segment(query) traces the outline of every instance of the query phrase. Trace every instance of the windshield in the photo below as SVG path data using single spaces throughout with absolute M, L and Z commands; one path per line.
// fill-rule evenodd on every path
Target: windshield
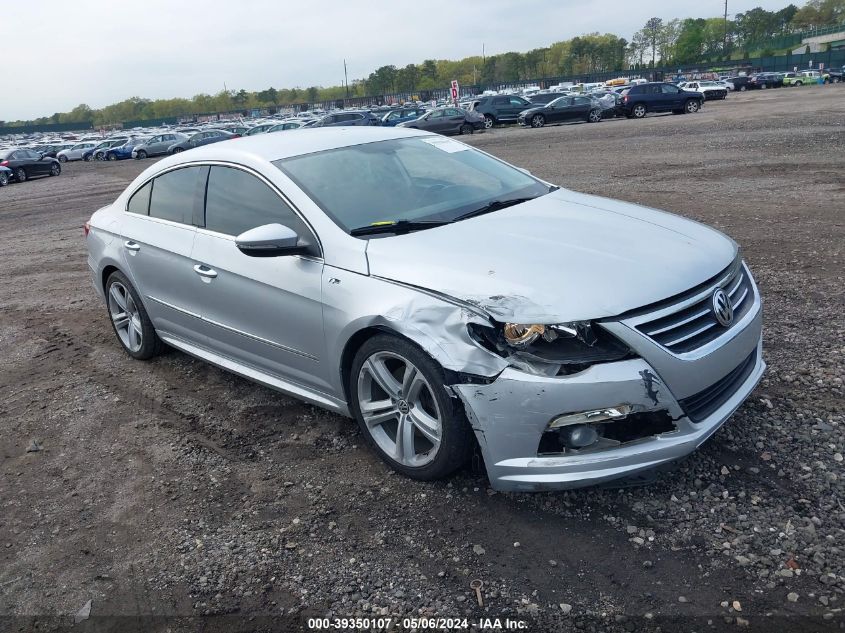
M 550 192 L 549 186 L 515 168 L 453 140 L 436 135 L 396 139 L 329 150 L 275 161 L 275 165 L 290 177 L 344 230 L 403 221 L 413 222 L 448 222 L 495 201 L 536 197 Z

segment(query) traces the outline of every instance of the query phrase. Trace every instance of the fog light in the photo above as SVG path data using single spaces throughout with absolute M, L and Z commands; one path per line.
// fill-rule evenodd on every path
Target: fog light
M 602 409 L 562 415 L 552 420 L 549 425 L 549 428 L 559 428 L 574 425 L 598 422 L 609 420 L 617 420 L 623 418 L 633 411 L 632 405 L 621 404 L 615 406 Z
M 583 425 L 575 425 L 560 430 L 561 441 L 566 447 L 575 449 L 588 447 L 593 444 L 598 440 L 598 432 L 594 427 Z

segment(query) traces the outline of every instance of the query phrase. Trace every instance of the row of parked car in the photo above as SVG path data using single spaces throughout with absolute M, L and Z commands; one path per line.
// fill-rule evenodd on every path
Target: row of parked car
M 0 148 L 0 187 L 13 180 L 23 181 L 36 175 L 60 175 L 62 164 L 71 161 L 141 159 L 180 152 L 196 147 L 234 138 L 313 127 L 373 125 L 409 127 L 444 134 L 468 134 L 500 124 L 516 123 L 525 127 L 539 128 L 547 124 L 582 121 L 593 123 L 613 117 L 641 118 L 652 112 L 694 113 L 700 110 L 706 100 L 727 98 L 728 92 L 823 83 L 837 83 L 843 80 L 844 67 L 840 70 L 763 73 L 712 80 L 698 80 L 667 82 L 648 82 L 641 80 L 624 85 L 592 86 L 589 92 L 569 90 L 544 90 L 524 96 L 517 94 L 486 94 L 460 102 L 460 107 L 452 105 L 430 107 L 419 103 L 359 110 L 313 111 L 294 116 L 261 120 L 248 125 L 241 123 L 220 123 L 194 127 L 154 128 L 116 135 L 105 139 L 91 137 L 73 141 L 59 140 L 22 147 Z

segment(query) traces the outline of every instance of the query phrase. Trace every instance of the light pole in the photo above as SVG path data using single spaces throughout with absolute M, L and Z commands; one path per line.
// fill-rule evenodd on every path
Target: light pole
M 349 97 L 349 93 L 348 78 L 346 61 L 344 58 L 344 77 L 346 93 L 346 98 L 348 99 Z

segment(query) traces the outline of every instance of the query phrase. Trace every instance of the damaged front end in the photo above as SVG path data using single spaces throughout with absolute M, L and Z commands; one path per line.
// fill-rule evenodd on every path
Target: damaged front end
M 582 487 L 630 475 L 682 457 L 704 442 L 735 410 L 759 380 L 765 364 L 759 362 L 737 390 L 705 421 L 692 421 L 652 366 L 601 324 L 588 321 L 570 322 L 551 325 L 502 323 L 491 319 L 490 324 L 468 323 L 468 329 L 474 342 L 507 362 L 507 368 L 486 384 L 452 384 L 451 389 L 460 397 L 480 445 L 492 487 L 499 490 L 523 490 L 528 491 Z

